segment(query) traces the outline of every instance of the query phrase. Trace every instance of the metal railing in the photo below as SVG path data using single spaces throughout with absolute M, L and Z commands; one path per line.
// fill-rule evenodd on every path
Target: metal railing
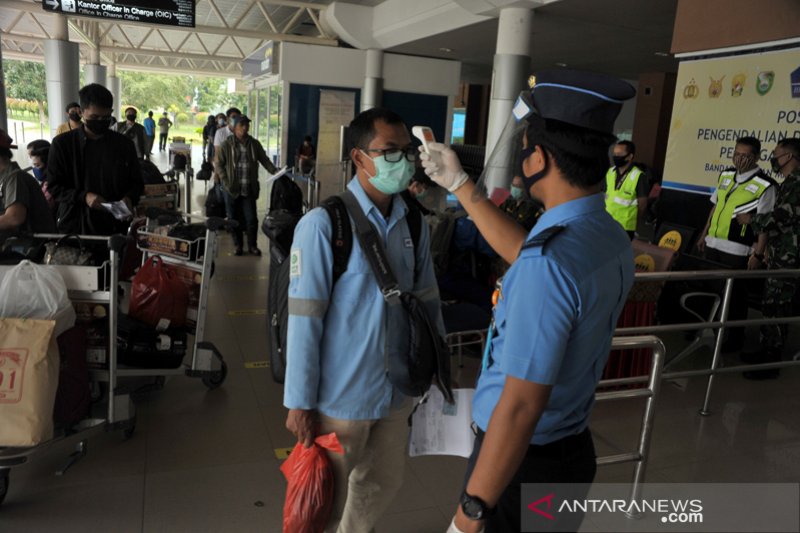
M 480 330 L 467 330 L 455 332 L 447 334 L 445 339 L 449 349 L 451 356 L 457 355 L 459 368 L 463 368 L 463 364 L 464 348 L 470 346 L 475 346 L 479 347 L 479 353 L 483 354 L 488 333 L 488 329 Z
M 614 337 L 612 341 L 612 350 L 628 350 L 642 348 L 651 348 L 653 352 L 650 374 L 642 378 L 648 381 L 647 388 L 632 389 L 608 392 L 597 392 L 595 396 L 596 401 L 607 401 L 637 398 L 645 398 L 646 402 L 638 444 L 636 451 L 606 456 L 598 457 L 596 461 L 598 465 L 610 465 L 631 462 L 636 462 L 629 502 L 639 498 L 649 456 L 649 451 L 652 438 L 656 402 L 659 392 L 666 349 L 662 341 L 657 336 Z M 597 387 L 605 387 L 617 380 L 602 380 Z
M 732 327 L 800 323 L 800 316 L 739 320 L 728 320 L 733 284 L 734 280 L 769 278 L 800 277 L 800 269 L 785 270 L 714 270 L 647 273 L 636 273 L 636 282 L 697 281 L 725 281 L 718 320 L 677 324 L 617 328 L 615 335 L 635 335 L 646 334 L 655 335 L 660 333 L 712 329 L 716 331 L 711 367 L 706 370 L 675 372 L 667 372 L 663 374 L 663 379 L 673 379 L 687 377 L 708 376 L 705 397 L 700 413 L 704 416 L 710 415 L 709 406 L 716 374 L 799 366 L 800 361 L 788 361 L 721 368 L 722 360 L 722 346 L 726 329 Z M 646 382 L 647 376 L 615 379 L 604 382 L 610 385 L 622 385 Z

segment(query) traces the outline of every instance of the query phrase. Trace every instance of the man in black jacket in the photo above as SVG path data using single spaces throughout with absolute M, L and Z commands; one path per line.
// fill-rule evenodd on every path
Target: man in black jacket
M 102 204 L 110 202 L 123 201 L 132 212 L 144 189 L 136 150 L 130 139 L 108 128 L 113 106 L 112 94 L 100 84 L 91 84 L 82 88 L 79 93 L 84 122 L 82 126 L 55 138 L 50 149 L 48 165 L 48 189 L 57 203 L 57 224 L 59 232 L 95 235 L 107 235 L 126 232 L 129 222 L 117 220 Z

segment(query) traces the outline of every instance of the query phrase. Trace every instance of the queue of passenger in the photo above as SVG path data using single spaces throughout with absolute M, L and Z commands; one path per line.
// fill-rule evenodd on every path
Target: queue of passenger
M 357 209 L 378 236 L 399 291 L 415 295 L 439 335 L 445 335 L 442 306 L 431 247 L 432 230 L 424 223 L 417 238 L 411 238 L 410 213 L 436 214 L 421 203 L 430 190 L 440 186 L 457 198 L 474 230 L 505 266 L 498 281 L 492 324 L 473 406 L 476 441 L 448 532 L 519 531 L 523 483 L 592 483 L 596 469 L 594 446 L 588 423 L 592 402 L 617 322 L 634 279 L 631 241 L 644 224 L 651 180 L 647 169 L 635 163 L 635 144 L 615 139 L 612 126 L 624 100 L 632 98 L 635 90 L 623 81 L 600 75 L 563 70 L 539 73 L 535 87 L 524 94 L 514 113 L 523 112 L 521 136 L 502 149 L 516 153 L 516 165 L 500 207 L 479 194 L 452 148 L 433 142 L 419 155 L 399 114 L 380 107 L 360 113 L 348 126 L 355 174 L 344 196 L 349 209 Z M 345 453 L 330 454 L 336 487 L 329 530 L 368 532 L 388 509 L 402 485 L 411 399 L 392 378 L 392 370 L 405 364 L 411 337 L 405 327 L 387 328 L 385 324 L 401 324 L 404 307 L 390 304 L 373 273 L 371 253 L 354 240 L 347 270 L 333 278 L 332 220 L 324 209 L 311 210 L 295 229 L 288 292 L 287 368 L 283 402 L 288 411 L 286 427 L 307 447 L 318 434 L 336 432 Z M 51 144 L 39 140 L 27 145 L 32 164 L 30 175 L 13 161 L 14 141 L 0 129 L 0 240 L 19 232 L 106 235 L 127 232 L 128 222 L 116 219 L 103 204 L 123 201 L 132 212 L 143 191 L 140 161 L 150 155 L 155 124 L 138 125 L 136 108 L 125 109 L 125 121 L 110 128 L 114 99 L 106 88 L 93 83 L 79 90 L 79 103 L 67 106 L 68 120 Z M 773 173 L 785 177 L 781 186 L 757 166 L 761 148 L 757 138 L 738 138 L 730 168 L 720 175 L 707 222 L 696 246 L 709 259 L 735 269 L 783 269 L 800 267 L 800 139 L 779 141 L 770 159 Z M 234 107 L 223 116 L 210 117 L 204 132 L 204 157 L 213 160 L 215 177 L 225 192 L 227 216 L 240 222 L 233 234 L 236 256 L 243 255 L 246 235 L 249 254 L 258 255 L 256 201 L 260 193 L 258 169 L 278 172 L 258 140 L 249 135 L 250 119 Z M 768 278 L 761 308 L 765 317 L 790 317 L 798 285 L 795 278 Z M 787 326 L 761 327 L 762 350 L 741 356 L 748 363 L 781 361 Z M 748 308 L 742 283 L 734 285 L 730 319 L 746 318 Z M 741 349 L 744 331 L 730 330 L 725 348 Z M 751 379 L 776 378 L 778 370 L 744 373 Z M 574 514 L 559 526 L 578 528 L 582 517 Z M 159 122 L 163 137 L 172 125 L 165 115 Z

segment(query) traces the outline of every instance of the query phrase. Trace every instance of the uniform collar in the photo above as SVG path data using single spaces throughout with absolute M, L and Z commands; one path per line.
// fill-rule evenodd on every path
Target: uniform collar
M 526 240 L 529 240 L 550 227 L 563 224 L 572 219 L 597 211 L 604 211 L 606 206 L 602 192 L 570 201 L 545 211 L 539 219 Z
M 382 214 L 367 195 L 360 183 L 357 176 L 354 176 L 347 187 L 355 196 L 363 212 L 369 216 L 374 210 L 374 218 L 380 219 L 384 219 Z M 395 194 L 392 198 L 392 204 L 390 213 L 387 222 L 390 227 L 399 220 L 405 217 L 408 209 L 405 203 L 399 194 Z
M 735 180 L 738 183 L 743 183 L 749 180 L 756 175 L 760 171 L 759 167 L 756 168 L 741 174 L 736 171 Z

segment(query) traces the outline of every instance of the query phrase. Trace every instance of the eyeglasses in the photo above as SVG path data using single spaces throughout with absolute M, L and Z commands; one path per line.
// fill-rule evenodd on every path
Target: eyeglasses
M 404 156 L 409 161 L 414 162 L 417 160 L 418 152 L 417 148 L 411 145 L 403 148 L 370 149 L 364 149 L 363 152 L 380 152 L 388 163 L 393 163 L 399 162 Z

